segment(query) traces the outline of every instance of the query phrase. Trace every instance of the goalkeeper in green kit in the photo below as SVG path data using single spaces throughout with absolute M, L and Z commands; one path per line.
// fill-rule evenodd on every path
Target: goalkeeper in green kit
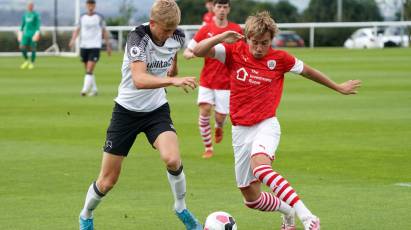
M 33 11 L 34 3 L 30 1 L 27 6 L 27 10 L 24 14 L 22 18 L 22 23 L 19 31 L 18 32 L 18 40 L 20 44 L 20 49 L 25 60 L 25 62 L 19 67 L 22 69 L 28 68 L 29 69 L 34 69 L 34 64 L 36 57 L 36 50 L 37 44 L 40 38 L 40 17 L 37 12 Z M 28 54 L 28 50 L 29 46 L 31 49 L 31 58 L 29 61 Z

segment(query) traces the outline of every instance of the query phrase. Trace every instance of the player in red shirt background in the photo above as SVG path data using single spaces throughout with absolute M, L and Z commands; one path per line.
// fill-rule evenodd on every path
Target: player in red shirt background
M 215 128 L 214 133 L 215 143 L 221 143 L 223 136 L 223 126 L 225 122 L 227 114 L 229 113 L 229 94 L 230 82 L 228 69 L 222 63 L 215 59 L 206 57 L 204 60 L 204 65 L 200 77 L 200 84 L 197 102 L 199 106 L 199 125 L 200 133 L 205 149 L 203 154 L 203 158 L 209 158 L 213 156 L 212 133 L 210 122 L 210 118 L 214 106 Z M 187 60 L 195 57 L 192 52 L 197 43 L 205 39 L 227 31 L 235 31 L 242 34 L 241 28 L 238 24 L 228 21 L 228 15 L 230 11 L 230 0 L 214 0 L 213 5 L 215 16 L 213 21 L 203 26 L 195 35 L 193 39 L 189 42 L 188 46 L 183 55 Z
M 213 21 L 214 16 L 213 7 L 214 3 L 212 2 L 215 0 L 206 0 L 205 2 L 205 6 L 207 10 L 208 11 L 204 14 L 202 19 L 203 25 L 205 25 Z
M 277 26 L 268 12 L 262 12 L 250 17 L 246 20 L 244 32 L 245 42 L 242 35 L 236 32 L 228 31 L 200 42 L 194 49 L 194 54 L 200 57 L 207 56 L 216 58 L 227 66 L 231 74 L 230 116 L 233 124 L 232 134 L 235 162 L 235 169 L 237 185 L 242 193 L 246 206 L 250 208 L 262 211 L 280 211 L 283 215 L 283 224 L 281 230 L 295 230 L 294 216 L 296 214 L 303 224 L 305 230 L 320 230 L 320 221 L 304 204 L 287 180 L 272 168 L 272 164 L 281 134 L 280 126 L 275 113 L 281 98 L 285 72 L 292 72 L 323 85 L 344 95 L 356 94 L 362 82 L 358 80 L 350 80 L 338 85 L 324 74 L 306 64 L 284 51 L 272 49 L 272 41 L 277 31 Z M 273 193 L 261 192 L 261 184 L 268 186 Z

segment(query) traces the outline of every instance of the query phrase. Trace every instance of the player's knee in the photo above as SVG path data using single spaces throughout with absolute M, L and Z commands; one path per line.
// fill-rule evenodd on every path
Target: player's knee
M 112 189 L 117 182 L 118 178 L 116 177 L 117 178 L 110 177 L 106 177 L 108 178 L 103 178 L 99 180 L 97 182 L 99 190 L 103 193 L 106 193 Z
M 181 160 L 179 156 L 170 156 L 166 158 L 165 157 L 164 161 L 167 167 L 168 168 L 173 169 L 177 169 L 179 168 L 181 164 Z

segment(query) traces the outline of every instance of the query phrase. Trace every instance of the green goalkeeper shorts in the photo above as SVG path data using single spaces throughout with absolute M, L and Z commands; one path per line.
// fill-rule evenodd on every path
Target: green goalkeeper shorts
M 29 33 L 31 34 L 23 34 L 20 44 L 22 46 L 32 46 L 33 42 L 32 37 L 33 39 L 34 33 Z

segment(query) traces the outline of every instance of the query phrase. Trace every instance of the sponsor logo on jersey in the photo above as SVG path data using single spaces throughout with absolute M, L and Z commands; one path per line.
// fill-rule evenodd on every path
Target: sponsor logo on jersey
M 274 70 L 274 69 L 276 66 L 276 61 L 274 60 L 269 60 L 268 62 L 267 60 L 267 65 L 270 70 Z
M 174 59 L 175 58 L 171 57 L 167 60 L 157 60 L 150 62 L 147 66 L 147 68 L 153 69 L 156 68 L 158 69 L 167 68 L 172 65 Z
M 140 49 L 136 46 L 134 46 L 130 48 L 129 52 L 131 56 L 132 57 L 136 57 L 140 55 Z
M 237 74 L 236 78 L 241 81 L 245 81 L 248 75 L 248 72 L 244 69 L 246 68 L 241 68 L 237 70 Z

